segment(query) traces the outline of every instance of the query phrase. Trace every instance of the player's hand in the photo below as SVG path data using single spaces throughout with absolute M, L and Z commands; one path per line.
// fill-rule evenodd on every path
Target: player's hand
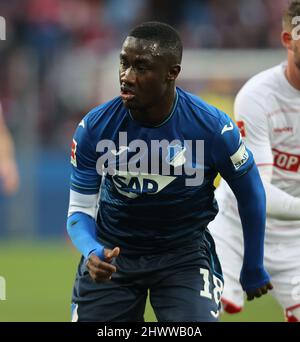
M 116 272 L 117 270 L 115 266 L 111 264 L 112 259 L 118 256 L 120 252 L 120 248 L 116 246 L 113 250 L 109 249 L 104 249 L 104 256 L 105 258 L 103 262 L 97 255 L 96 255 L 92 253 L 89 257 L 87 262 L 86 265 L 89 271 L 89 273 L 93 280 L 98 283 L 110 280 L 112 276 L 112 274 Z
M 247 300 L 250 301 L 254 299 L 255 297 L 258 298 L 265 294 L 267 294 L 268 290 L 272 290 L 273 288 L 273 284 L 272 286 L 271 282 L 268 282 L 268 283 L 254 290 L 248 291 L 246 291 L 247 296 Z
M 268 291 L 273 289 L 273 286 L 271 282 L 270 277 L 267 271 L 262 266 L 255 268 L 248 268 L 243 266 L 240 277 L 240 281 L 243 289 L 247 295 L 247 300 L 251 301 L 255 298 L 258 298 L 267 293 Z M 258 286 L 254 284 L 263 284 Z

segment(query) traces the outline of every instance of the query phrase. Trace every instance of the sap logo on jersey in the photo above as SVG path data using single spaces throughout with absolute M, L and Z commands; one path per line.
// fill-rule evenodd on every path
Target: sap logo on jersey
M 249 155 L 243 142 L 238 149 L 230 158 L 235 168 L 235 170 L 238 170 L 242 165 L 246 163 L 249 158 Z
M 116 172 L 112 179 L 114 183 L 115 187 L 119 193 L 127 197 L 132 198 L 136 198 L 143 194 L 156 194 L 159 192 L 172 182 L 176 177 L 169 176 L 165 176 L 154 174 L 141 173 L 137 173 L 121 171 L 117 171 Z

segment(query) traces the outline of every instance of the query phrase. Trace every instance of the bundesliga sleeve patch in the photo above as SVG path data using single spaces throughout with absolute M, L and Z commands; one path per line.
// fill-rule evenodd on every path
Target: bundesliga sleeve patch
M 249 154 L 246 149 L 245 145 L 242 143 L 238 149 L 230 158 L 234 166 L 235 170 L 238 170 L 241 166 L 245 164 L 249 158 Z
M 77 146 L 77 142 L 73 139 L 71 151 L 71 164 L 76 167 L 77 167 L 76 152 Z

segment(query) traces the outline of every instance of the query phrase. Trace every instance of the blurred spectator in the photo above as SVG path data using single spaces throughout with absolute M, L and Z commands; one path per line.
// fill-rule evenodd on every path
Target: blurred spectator
M 75 124 L 88 108 L 97 103 L 99 96 L 99 84 L 109 84 L 109 80 L 98 79 L 104 74 L 99 71 L 99 60 L 103 61 L 112 50 L 119 46 L 129 28 L 142 21 L 151 20 L 165 21 L 178 28 L 183 39 L 185 48 L 258 48 L 279 47 L 278 37 L 280 30 L 280 19 L 283 7 L 287 4 L 288 0 L 173 0 L 12 0 L 0 2 L 0 15 L 6 18 L 7 26 L 7 41 L 0 41 L 0 95 L 7 109 L 8 121 L 18 131 L 20 115 L 27 111 L 31 118 L 28 124 L 34 125 L 34 129 L 38 136 L 34 143 L 51 146 L 55 144 L 62 146 L 69 140 L 65 132 L 72 132 Z M 16 63 L 20 72 L 16 72 Z

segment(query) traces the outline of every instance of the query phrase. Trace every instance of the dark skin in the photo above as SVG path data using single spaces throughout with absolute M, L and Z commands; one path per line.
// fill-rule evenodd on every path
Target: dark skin
M 113 272 L 114 274 L 117 270 L 115 266 L 111 264 L 112 259 L 118 257 L 118 256 L 120 252 L 120 248 L 116 246 L 113 250 L 109 249 L 104 249 L 104 254 L 105 258 L 103 262 L 99 257 L 94 254 L 91 254 L 86 264 L 88 270 L 90 275 L 94 281 L 99 283 L 107 281 L 111 279 Z
M 127 37 L 123 45 L 120 55 L 120 62 L 119 75 L 121 90 L 121 96 L 125 107 L 129 109 L 134 119 L 147 126 L 155 126 L 160 124 L 170 114 L 175 98 L 175 81 L 181 69 L 180 64 L 176 63 L 176 59 L 160 48 L 158 43 L 152 41 L 131 37 Z
M 174 56 L 170 55 L 165 50 L 161 49 L 157 42 L 131 37 L 127 37 L 123 44 L 120 56 L 120 64 L 119 75 L 121 91 L 121 96 L 125 107 L 129 109 L 131 114 L 135 120 L 146 126 L 154 126 L 158 125 L 166 119 L 171 112 L 175 98 L 175 81 L 181 69 L 180 65 Z M 120 247 L 116 247 L 112 250 L 108 249 L 104 249 L 105 260 L 101 261 L 96 255 L 92 254 L 89 258 L 87 263 L 87 267 L 91 276 L 94 281 L 99 282 L 108 281 L 117 270 L 115 266 L 111 264 L 112 259 L 118 257 L 120 251 Z M 273 288 L 272 283 L 268 283 L 252 291 L 247 291 L 247 299 L 250 300 L 260 297 Z
M 272 290 L 273 289 L 273 285 L 269 282 L 268 283 L 252 291 L 246 291 L 247 296 L 247 300 L 250 301 L 254 299 L 254 298 L 258 298 L 265 294 L 267 294 L 268 290 Z
M 131 37 L 127 37 L 123 45 L 120 57 L 120 77 L 121 95 L 125 106 L 130 110 L 133 117 L 142 124 L 149 126 L 154 126 L 160 124 L 169 114 L 172 108 L 175 97 L 175 80 L 180 71 L 180 65 L 175 63 L 171 57 L 161 51 L 156 44 L 152 42 Z M 115 266 L 111 264 L 112 259 L 118 257 L 120 250 L 119 246 L 112 249 L 104 249 L 104 254 L 105 258 L 103 261 L 94 254 L 91 254 L 86 264 L 89 271 L 90 275 L 95 282 L 102 282 L 109 281 L 113 275 L 117 270 Z

